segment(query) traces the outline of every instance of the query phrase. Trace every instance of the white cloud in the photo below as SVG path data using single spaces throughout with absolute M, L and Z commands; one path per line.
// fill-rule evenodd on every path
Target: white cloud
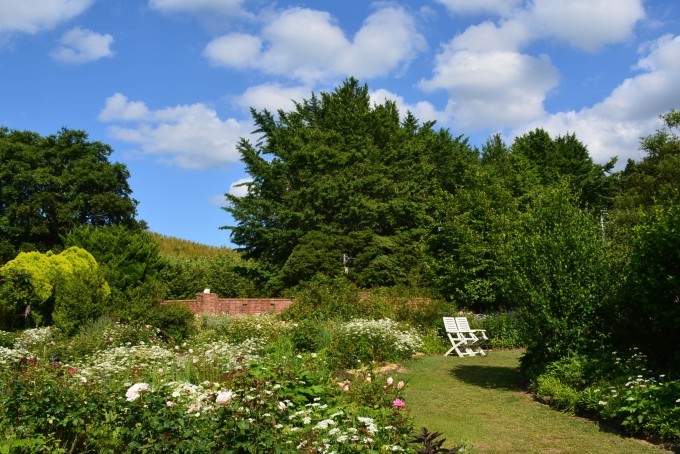
M 386 7 L 376 11 L 366 19 L 362 27 L 356 34 L 353 40 L 348 39 L 329 13 L 310 9 L 292 8 L 271 19 L 262 30 L 261 36 L 234 34 L 229 34 L 215 39 L 205 48 L 204 55 L 215 65 L 244 69 L 252 69 L 301 81 L 307 84 L 336 77 L 353 75 L 360 78 L 368 78 L 386 74 L 409 63 L 425 45 L 425 40 L 416 30 L 414 20 L 402 8 Z
M 74 27 L 63 34 L 60 40 L 60 46 L 53 51 L 51 55 L 56 60 L 67 63 L 84 63 L 94 61 L 104 57 L 113 57 L 113 52 L 110 47 L 113 42 L 113 37 L 108 34 L 103 35 L 90 30 Z
M 585 51 L 594 51 L 605 45 L 625 40 L 632 32 L 636 23 L 645 16 L 641 0 L 533 0 L 525 3 L 515 2 L 503 6 L 500 2 L 485 0 L 477 2 L 472 0 L 437 0 L 455 12 L 494 12 L 503 16 L 497 22 L 487 21 L 469 27 L 442 46 L 436 57 L 432 77 L 420 81 L 420 88 L 429 91 L 441 89 L 448 91 L 450 99 L 446 110 L 456 120 L 457 126 L 474 129 L 515 127 L 546 116 L 543 104 L 549 92 L 558 85 L 559 72 L 546 55 L 530 55 L 524 49 L 536 40 L 555 39 Z
M 534 0 L 532 8 L 524 19 L 526 23 L 532 24 L 536 34 L 540 36 L 554 37 L 565 41 L 574 47 L 590 51 L 594 51 L 607 44 L 623 41 L 632 33 L 633 28 L 638 21 L 644 18 L 645 14 L 641 0 Z
M 60 23 L 78 16 L 90 6 L 95 0 L 0 0 L 0 32 L 23 32 L 32 34 L 51 29 Z
M 201 13 L 218 13 L 226 15 L 234 15 L 242 12 L 242 6 L 243 0 L 150 0 L 149 5 L 151 8 L 165 12 L 178 12 Z
M 109 126 L 109 135 L 115 139 L 140 145 L 142 151 L 183 168 L 203 168 L 211 166 L 218 166 L 237 161 L 240 157 L 236 147 L 240 138 L 248 136 L 252 128 L 252 124 L 231 119 L 221 120 L 215 111 L 203 104 L 182 105 L 156 110 L 149 110 L 143 102 L 129 102 L 125 96 L 118 93 L 107 99 L 105 107 L 100 113 L 99 118 L 105 121 L 136 121 L 134 127 L 124 127 L 117 125 Z
M 234 98 L 237 105 L 248 109 L 252 107 L 257 110 L 261 110 L 266 109 L 274 113 L 281 109 L 285 111 L 290 111 L 294 109 L 295 105 L 294 101 L 300 102 L 304 99 L 308 99 L 311 95 L 311 87 L 303 86 L 286 87 L 276 83 L 271 83 L 250 87 L 242 94 Z
M 598 162 L 604 162 L 613 156 L 619 156 L 619 162 L 622 166 L 628 158 L 638 158 L 637 151 L 640 137 L 653 133 L 660 125 L 658 115 L 665 113 L 680 105 L 680 93 L 677 89 L 677 82 L 680 78 L 680 36 L 671 36 L 667 35 L 642 48 L 643 54 L 635 68 L 645 72 L 626 79 L 618 86 L 602 101 L 591 107 L 577 111 L 561 112 L 539 119 L 517 130 L 516 135 L 541 126 L 553 135 L 563 135 L 569 132 L 575 132 L 578 138 L 588 146 L 591 156 Z
M 503 22 L 500 26 L 490 21 L 468 27 L 465 31 L 452 39 L 449 45 L 451 49 L 457 50 L 492 51 L 516 51 L 530 41 L 531 37 L 531 31 L 523 21 L 513 20 Z
M 439 3 L 443 5 L 451 12 L 455 14 L 495 14 L 501 16 L 505 16 L 512 12 L 515 8 L 519 6 L 522 0 L 435 0 Z
M 253 182 L 252 178 L 243 178 L 231 183 L 228 193 L 234 196 L 239 197 L 245 197 L 248 193 L 248 188 L 247 183 Z
M 262 45 L 261 39 L 255 36 L 239 33 L 232 33 L 217 38 L 211 41 L 206 47 L 203 54 L 213 63 L 224 66 L 243 67 L 252 67 L 258 64 L 257 58 L 260 52 Z
M 151 114 L 146 105 L 142 102 L 138 101 L 134 102 L 130 102 L 127 97 L 120 93 L 117 93 L 106 99 L 104 108 L 99 114 L 98 119 L 102 121 L 137 121 L 149 119 Z
M 446 123 L 449 119 L 448 114 L 444 111 L 439 111 L 430 102 L 424 101 L 420 101 L 415 104 L 410 104 L 405 101 L 403 97 L 384 89 L 378 89 L 370 93 L 371 102 L 375 104 L 383 104 L 387 99 L 395 102 L 399 111 L 401 119 L 405 118 L 407 112 L 409 111 L 421 122 L 432 121 L 436 121 L 441 124 Z
M 427 90 L 444 89 L 448 91 L 450 99 L 447 109 L 455 119 L 459 127 L 475 129 L 516 126 L 544 115 L 543 103 L 546 93 L 557 84 L 558 75 L 548 56 L 535 57 L 514 52 L 479 52 L 454 50 L 442 53 L 437 58 L 434 76 L 429 80 L 421 81 L 421 88 Z

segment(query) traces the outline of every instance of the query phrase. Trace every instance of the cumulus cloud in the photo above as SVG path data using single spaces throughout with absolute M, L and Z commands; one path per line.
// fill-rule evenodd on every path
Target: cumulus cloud
M 558 86 L 559 72 L 547 55 L 531 55 L 525 49 L 535 41 L 548 39 L 557 40 L 584 51 L 595 51 L 605 45 L 625 40 L 631 34 L 636 23 L 645 16 L 641 0 L 536 0 L 524 3 L 516 2 L 502 6 L 500 1 L 438 0 L 454 12 L 494 12 L 502 16 L 498 21 L 486 21 L 469 27 L 442 46 L 436 57 L 432 77 L 420 81 L 420 87 L 427 91 L 446 90 L 450 97 L 447 111 L 460 126 L 475 129 L 515 127 L 545 117 L 544 102 L 550 91 Z
M 33 34 L 51 29 L 60 23 L 71 19 L 79 15 L 92 4 L 94 0 L 34 0 L 30 1 L 22 0 L 3 0 L 0 4 L 0 32 L 21 32 Z
M 631 33 L 635 24 L 645 16 L 642 0 L 534 0 L 532 7 L 523 19 L 526 23 L 531 24 L 537 36 L 553 37 L 565 41 L 574 47 L 589 51 L 594 51 L 605 45 L 621 41 L 627 38 Z
M 253 125 L 230 118 L 225 120 L 220 119 L 214 110 L 201 103 L 181 105 L 151 111 L 142 101 L 129 101 L 124 95 L 117 93 L 106 100 L 105 106 L 99 114 L 100 120 L 113 122 L 118 121 L 131 121 L 136 123 L 129 127 L 117 125 L 109 126 L 109 136 L 115 139 L 139 145 L 144 153 L 156 156 L 162 160 L 183 168 L 203 168 L 211 166 L 219 166 L 238 161 L 239 155 L 236 146 L 240 138 L 248 136 Z
M 266 23 L 259 36 L 233 33 L 216 38 L 206 46 L 204 54 L 213 65 L 242 69 L 251 69 L 300 81 L 308 84 L 335 77 L 353 75 L 360 78 L 368 78 L 383 75 L 408 64 L 425 45 L 425 39 L 417 32 L 413 18 L 399 7 L 383 7 L 369 16 L 351 41 L 329 13 L 305 8 L 294 8 L 286 10 Z
M 515 126 L 544 115 L 543 102 L 548 91 L 557 85 L 558 73 L 547 56 L 534 57 L 516 52 L 478 52 L 454 50 L 440 54 L 437 58 L 434 76 L 429 80 L 421 81 L 421 88 L 427 91 L 438 89 L 446 89 L 451 97 L 447 108 L 459 126 L 477 130 L 502 126 Z
M 59 42 L 60 46 L 55 49 L 51 54 L 54 59 L 62 62 L 79 64 L 94 61 L 104 57 L 113 57 L 113 52 L 110 47 L 113 42 L 113 37 L 108 34 L 100 34 L 90 30 L 74 27 L 63 34 Z
M 680 106 L 680 93 L 676 88 L 680 75 L 680 61 L 677 57 L 680 53 L 680 35 L 676 36 L 667 35 L 642 47 L 640 59 L 634 69 L 642 72 L 626 79 L 620 84 L 602 101 L 590 107 L 575 111 L 561 112 L 543 117 L 515 131 L 516 135 L 541 126 L 553 135 L 561 135 L 574 132 L 577 136 L 589 149 L 591 156 L 598 162 L 604 162 L 613 156 L 618 156 L 622 166 L 628 158 L 638 158 L 639 137 L 652 133 L 660 124 L 657 116 Z
M 136 121 L 147 120 L 151 117 L 151 113 L 144 102 L 137 101 L 129 101 L 127 97 L 120 93 L 117 93 L 106 99 L 104 108 L 99 114 L 98 119 L 102 121 Z
M 297 86 L 289 87 L 276 83 L 271 83 L 250 87 L 240 95 L 234 98 L 235 103 L 240 106 L 247 109 L 252 108 L 259 110 L 267 109 L 271 112 L 276 112 L 280 109 L 286 111 L 290 111 L 294 109 L 295 105 L 294 101 L 300 102 L 304 99 L 308 99 L 311 95 L 311 88 L 304 86 Z

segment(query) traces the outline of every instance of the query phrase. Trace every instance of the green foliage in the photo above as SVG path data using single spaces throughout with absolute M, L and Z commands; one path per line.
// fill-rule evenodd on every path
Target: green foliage
M 496 349 L 510 349 L 526 347 L 525 332 L 525 328 L 522 322 L 520 314 L 516 312 L 510 312 L 508 313 L 495 313 L 484 316 L 472 317 L 470 320 L 471 326 L 476 329 L 484 329 L 489 339 L 486 344 L 489 348 Z
M 343 277 L 333 279 L 317 276 L 314 280 L 299 287 L 294 291 L 290 294 L 297 302 L 284 312 L 283 318 L 289 320 L 318 320 L 337 319 L 348 320 L 361 313 L 361 306 L 359 302 L 359 293 L 357 288 Z
M 73 275 L 67 276 L 61 275 L 55 283 L 54 302 L 54 308 L 52 318 L 54 325 L 69 335 L 74 333 L 86 322 L 104 315 L 108 308 L 108 287 L 101 273 L 85 271 L 75 271 Z
M 349 79 L 335 91 L 297 103 L 293 112 L 279 112 L 277 117 L 266 111 L 252 113 L 261 138 L 255 145 L 243 139 L 238 147 L 247 171 L 253 177 L 245 197 L 227 195 L 230 205 L 225 208 L 235 219 L 237 225 L 228 227 L 232 232 L 232 241 L 241 247 L 245 257 L 257 259 L 271 270 L 270 283 L 275 291 L 310 279 L 319 273 L 332 278 L 346 272 L 348 279 L 363 287 L 413 283 L 421 274 L 423 252 L 419 242 L 431 227 L 430 199 L 438 191 L 455 191 L 467 166 L 474 161 L 474 154 L 464 139 L 454 138 L 445 130 L 433 131 L 431 122 L 421 125 L 411 114 L 402 124 L 394 102 L 372 106 L 367 88 L 354 79 Z
M 680 230 L 680 202 L 667 208 L 660 207 L 635 228 L 629 247 L 626 269 L 626 280 L 615 305 L 611 309 L 617 343 L 626 346 L 636 346 L 643 349 L 657 366 L 669 370 L 680 371 L 680 354 L 676 346 L 680 344 L 680 299 Z M 633 329 L 646 333 L 641 338 L 633 340 L 630 335 Z
M 512 153 L 521 155 L 526 158 L 539 177 L 542 184 L 547 186 L 558 180 L 567 181 L 572 188 L 579 194 L 580 204 L 600 209 L 608 206 L 614 189 L 615 177 L 610 174 L 618 158 L 613 158 L 604 165 L 594 164 L 585 146 L 578 140 L 574 134 L 569 134 L 552 139 L 547 132 L 542 129 L 536 129 L 516 138 L 512 146 Z
M 168 257 L 166 266 L 160 274 L 160 279 L 167 287 L 167 299 L 193 299 L 197 293 L 207 288 L 222 297 L 233 297 L 240 298 L 261 296 L 258 288 L 257 267 L 252 261 L 246 261 L 234 254 L 217 256 L 192 258 L 188 257 Z
M 595 354 L 568 356 L 548 365 L 544 373 L 537 377 L 532 386 L 537 398 L 559 409 L 569 412 L 602 419 L 616 423 L 627 433 L 653 437 L 659 440 L 674 442 L 680 441 L 680 409 L 677 404 L 680 396 L 680 381 L 670 379 L 664 374 L 655 374 L 650 370 L 646 355 L 635 349 L 629 354 L 592 352 Z
M 524 325 L 528 351 L 523 360 L 523 367 L 540 366 L 574 352 L 585 351 L 601 340 L 600 336 L 606 334 L 597 322 L 611 285 L 610 262 L 596 221 L 576 206 L 575 201 L 565 186 L 558 186 L 539 194 L 521 218 L 519 227 L 508 239 L 503 251 L 505 269 L 509 271 L 507 295 L 513 306 L 519 309 Z
M 85 132 L 63 129 L 56 134 L 43 137 L 31 131 L 11 131 L 6 128 L 0 128 L 0 222 L 0 264 L 15 256 L 17 251 L 46 251 L 61 245 L 60 236 L 76 227 L 86 225 L 102 226 L 118 224 L 136 228 L 140 225 L 135 219 L 137 201 L 131 198 L 131 190 L 127 182 L 129 175 L 127 168 L 119 163 L 110 163 L 108 159 L 112 152 L 111 147 L 100 142 L 90 142 Z
M 194 324 L 195 314 L 184 304 L 177 302 L 176 303 L 162 304 L 154 307 L 150 313 L 144 319 L 145 322 L 159 329 L 162 336 L 173 341 L 178 342 L 188 338 L 194 332 Z
M 110 289 L 102 274 L 94 257 L 83 248 L 71 247 L 58 254 L 33 252 L 21 253 L 14 259 L 0 267 L 0 293 L 9 299 L 9 306 L 14 312 L 29 305 L 31 320 L 36 324 L 50 324 L 53 320 L 57 326 L 71 332 L 86 320 L 102 315 Z
M 68 232 L 63 238 L 64 247 L 77 246 L 86 250 L 92 254 L 102 268 L 107 281 L 112 288 L 124 294 L 138 285 L 152 279 L 157 278 L 165 264 L 159 253 L 160 249 L 158 244 L 149 232 L 138 230 L 132 230 L 123 226 L 116 225 L 100 227 L 90 226 L 81 227 Z

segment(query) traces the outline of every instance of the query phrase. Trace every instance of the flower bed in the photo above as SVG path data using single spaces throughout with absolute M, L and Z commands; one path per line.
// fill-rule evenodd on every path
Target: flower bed
M 10 348 L 0 347 L 0 387 L 0 432 L 7 441 L 0 448 L 33 451 L 53 451 L 57 450 L 102 452 L 143 451 L 214 452 L 224 450 L 236 452 L 317 452 L 414 451 L 408 444 L 412 437 L 412 425 L 402 393 L 405 384 L 390 377 L 372 376 L 350 380 L 335 379 L 322 354 L 293 352 L 287 355 L 272 351 L 262 339 L 256 337 L 237 342 L 224 338 L 170 345 L 158 341 L 120 342 L 111 335 L 106 347 L 62 363 L 53 352 L 69 352 L 68 340 L 51 338 L 46 333 L 28 333 L 22 336 L 33 341 Z

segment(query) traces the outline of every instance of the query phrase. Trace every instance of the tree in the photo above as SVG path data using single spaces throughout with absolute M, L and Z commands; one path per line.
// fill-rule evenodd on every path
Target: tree
M 680 199 L 680 140 L 678 132 L 680 125 L 680 112 L 674 110 L 666 114 L 660 116 L 664 126 L 653 134 L 643 138 L 640 143 L 640 148 L 645 154 L 640 161 L 629 160 L 618 182 L 614 206 L 611 215 L 612 233 L 623 243 L 628 242 L 635 226 L 646 221 L 649 216 L 654 214 L 659 207 L 667 207 L 678 203 Z
M 112 151 L 111 147 L 100 142 L 89 141 L 86 132 L 63 129 L 56 134 L 43 137 L 34 132 L 10 130 L 0 127 L 0 264 L 15 256 L 17 251 L 47 251 L 61 244 L 60 236 L 75 227 L 86 225 L 100 226 L 111 225 L 124 225 L 135 229 L 144 225 L 135 220 L 137 201 L 131 198 L 131 190 L 128 184 L 129 172 L 123 164 L 108 162 Z
M 70 333 L 87 320 L 96 318 L 104 313 L 106 299 L 110 293 L 110 289 L 104 278 L 94 257 L 82 248 L 71 247 L 58 254 L 33 252 L 20 253 L 17 257 L 0 267 L 0 293 L 3 297 L 0 303 L 4 308 L 4 314 L 14 314 L 25 307 L 30 306 L 29 314 L 33 323 L 37 325 L 54 323 L 59 327 Z
M 512 153 L 524 156 L 531 164 L 539 176 L 542 185 L 549 185 L 565 179 L 579 195 L 582 206 L 589 206 L 597 211 L 610 206 L 616 177 L 612 172 L 617 160 L 616 156 L 603 165 L 595 164 L 590 157 L 587 148 L 576 138 L 575 134 L 569 134 L 552 139 L 544 129 L 536 129 L 516 138 L 512 146 Z
M 410 113 L 402 122 L 394 102 L 371 106 L 368 89 L 354 79 L 349 79 L 334 91 L 302 101 L 290 112 L 278 111 L 278 119 L 268 111 L 251 110 L 261 138 L 255 145 L 242 139 L 238 149 L 252 179 L 245 197 L 226 195 L 231 205 L 225 208 L 238 223 L 231 227 L 233 242 L 240 246 L 246 258 L 255 258 L 269 269 L 270 281 L 275 287 L 290 286 L 309 278 L 317 271 L 329 276 L 344 273 L 344 265 L 348 268 L 347 276 L 356 283 L 366 287 L 406 282 L 418 274 L 424 248 L 417 246 L 431 227 L 431 196 L 438 191 L 456 192 L 463 183 L 462 176 L 475 157 L 466 140 L 455 138 L 446 130 L 435 131 L 432 123 L 420 124 Z
M 93 255 L 102 268 L 108 284 L 118 293 L 124 294 L 134 288 L 150 280 L 157 279 L 167 263 L 160 257 L 160 246 L 152 234 L 142 230 L 131 230 L 123 226 L 117 225 L 98 227 L 87 225 L 72 230 L 62 237 L 64 247 L 78 246 L 85 249 Z

